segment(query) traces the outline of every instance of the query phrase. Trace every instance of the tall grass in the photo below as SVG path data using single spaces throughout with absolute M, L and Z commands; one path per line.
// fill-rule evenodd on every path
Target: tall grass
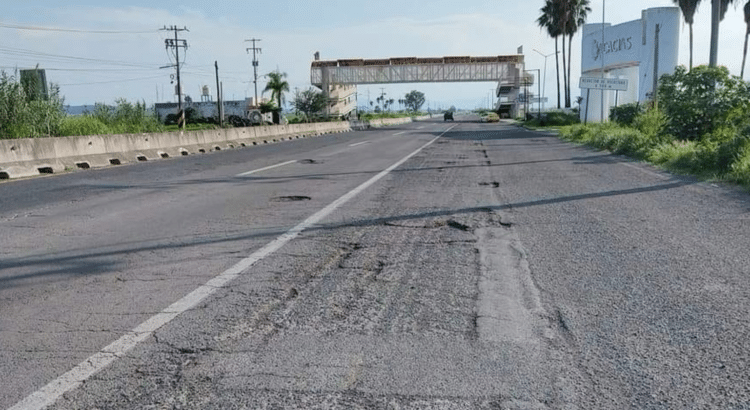
M 64 116 L 62 108 L 63 102 L 59 95 L 59 89 L 55 86 L 50 87 L 50 95 L 46 98 L 41 98 L 37 95 L 24 89 L 20 82 L 14 77 L 9 75 L 4 72 L 0 72 L 0 138 L 8 139 L 19 138 L 52 136 L 57 135 Z
M 23 84 L 15 77 L 0 71 L 0 138 L 5 139 L 106 134 L 157 132 L 165 130 L 154 114 L 149 113 L 145 103 L 132 103 L 120 98 L 113 107 L 102 104 L 96 104 L 94 111 L 80 116 L 67 116 L 63 108 L 63 99 L 59 93 L 59 87 L 51 85 L 49 96 L 43 97 L 31 89 L 25 89 Z

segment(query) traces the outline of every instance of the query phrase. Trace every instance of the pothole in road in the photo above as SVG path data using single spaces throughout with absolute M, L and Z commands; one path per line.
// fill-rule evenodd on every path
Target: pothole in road
M 319 164 L 323 162 L 312 159 L 305 159 L 297 161 L 302 164 Z
M 452 219 L 445 220 L 443 219 L 437 219 L 429 222 L 411 221 L 387 221 L 383 222 L 383 225 L 393 227 L 405 228 L 432 229 L 444 227 L 446 226 L 464 231 L 471 231 L 474 229 L 469 226 Z
M 481 182 L 477 184 L 480 186 L 490 186 L 494 188 L 498 188 L 500 184 L 497 182 Z
M 311 200 L 311 197 L 307 196 L 295 195 L 291 196 L 283 196 L 277 197 L 272 199 L 272 201 L 277 202 L 287 202 L 302 201 Z
M 470 231 L 473 229 L 472 228 L 468 226 L 456 221 L 452 219 L 451 219 L 446 222 L 447 226 L 464 231 Z

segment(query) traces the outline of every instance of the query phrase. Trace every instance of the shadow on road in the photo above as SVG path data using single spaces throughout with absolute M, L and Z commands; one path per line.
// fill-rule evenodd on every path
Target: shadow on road
M 277 227 L 261 233 L 227 235 L 225 233 L 220 236 L 183 239 L 170 238 L 145 245 L 140 241 L 126 242 L 100 249 L 81 249 L 37 257 L 21 258 L 7 258 L 0 261 L 0 291 L 22 286 L 24 280 L 48 277 L 47 282 L 60 281 L 72 276 L 104 275 L 112 272 L 125 264 L 119 257 L 144 252 L 198 247 L 208 245 L 266 238 L 274 238 L 286 232 L 291 227 Z M 409 214 L 358 220 L 344 223 L 321 224 L 304 232 L 331 230 L 351 227 L 372 226 L 398 221 L 484 212 L 498 210 L 505 210 L 616 196 L 641 194 L 668 190 L 698 183 L 685 179 L 677 179 L 667 183 L 636 188 L 588 193 L 497 205 L 491 204 L 476 207 L 439 210 L 414 214 Z M 7 271 L 16 269 L 37 271 L 14 274 Z

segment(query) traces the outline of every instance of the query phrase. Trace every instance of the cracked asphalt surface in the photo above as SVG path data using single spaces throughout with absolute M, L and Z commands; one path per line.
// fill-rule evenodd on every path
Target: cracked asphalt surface
M 737 190 L 673 176 L 617 156 L 564 143 L 553 135 L 523 130 L 507 124 L 483 124 L 458 116 L 455 125 L 434 120 L 378 130 L 330 135 L 272 145 L 0 184 L 0 389 L 0 408 L 10 407 L 144 321 L 440 134 L 447 132 L 411 159 L 198 305 L 157 330 L 152 336 L 54 403 L 53 409 L 664 409 L 683 408 L 750 409 L 749 348 L 750 196 Z M 295 163 L 242 177 L 235 175 L 291 160 Z

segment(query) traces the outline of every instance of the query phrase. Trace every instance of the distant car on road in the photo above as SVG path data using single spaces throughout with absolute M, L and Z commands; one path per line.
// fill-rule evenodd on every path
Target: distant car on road
M 444 121 L 448 121 L 449 120 L 454 121 L 453 114 L 454 113 L 450 111 L 446 111 L 444 114 Z

